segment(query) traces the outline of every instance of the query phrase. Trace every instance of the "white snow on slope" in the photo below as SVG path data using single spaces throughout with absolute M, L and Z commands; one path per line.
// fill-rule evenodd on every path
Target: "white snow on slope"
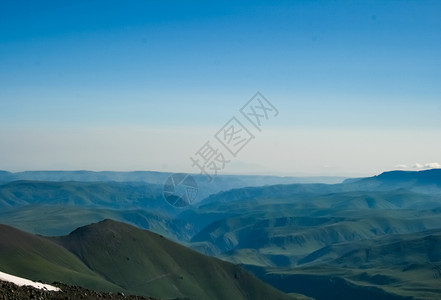
M 31 286 L 36 288 L 39 289 L 50 291 L 59 291 L 61 290 L 57 287 L 52 286 L 47 284 L 43 284 L 19 277 L 11 275 L 6 273 L 0 272 L 0 280 L 11 282 L 19 286 Z

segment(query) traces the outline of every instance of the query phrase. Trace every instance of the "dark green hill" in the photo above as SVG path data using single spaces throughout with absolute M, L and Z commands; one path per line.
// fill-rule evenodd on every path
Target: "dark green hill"
M 101 222 L 79 228 L 66 237 L 46 238 L 25 233 L 5 225 L 0 226 L 0 269 L 6 272 L 35 280 L 41 279 L 49 282 L 58 281 L 106 291 L 120 290 L 129 293 L 165 298 L 187 297 L 191 299 L 294 299 L 263 283 L 239 267 L 217 259 L 205 256 L 170 241 L 159 235 L 122 223 L 106 220 Z
M 97 288 L 110 291 L 117 291 L 119 287 L 109 282 L 89 269 L 78 257 L 61 246 L 43 237 L 30 234 L 16 229 L 12 227 L 0 224 L 0 270 L 10 274 L 27 278 L 34 280 L 42 280 L 46 282 L 60 281 L 75 285 L 81 285 L 93 289 Z
M 194 299 L 287 299 L 290 298 L 265 285 L 240 268 L 220 260 L 199 254 L 180 245 L 172 242 L 159 235 L 124 224 L 109 220 L 80 228 L 65 237 L 59 239 L 60 243 L 79 257 L 95 272 L 127 290 L 135 293 L 167 298 L 180 297 L 188 297 Z

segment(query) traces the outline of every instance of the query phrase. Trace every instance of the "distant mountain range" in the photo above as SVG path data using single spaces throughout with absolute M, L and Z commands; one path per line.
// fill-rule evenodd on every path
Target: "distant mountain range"
M 363 187 L 378 190 L 386 190 L 402 188 L 423 193 L 441 193 L 441 169 L 430 169 L 432 170 L 418 171 L 397 171 L 385 172 L 377 176 L 367 178 L 363 178 L 359 180 L 352 180 L 352 184 L 356 187 Z M 351 179 L 347 179 L 344 183 L 348 183 Z
M 168 172 L 142 171 L 130 171 L 126 172 L 108 171 L 101 171 L 97 172 L 84 170 L 80 171 L 38 171 L 10 172 L 0 170 L 0 182 L 7 182 L 19 180 L 59 181 L 107 182 L 111 181 L 120 182 L 148 182 L 154 184 L 163 184 L 168 177 L 174 173 Z M 233 181 L 237 181 L 258 186 L 284 183 L 286 184 L 293 183 L 339 183 L 346 179 L 346 177 L 330 176 L 307 176 L 303 177 L 285 176 L 249 175 L 218 175 L 213 178 L 215 186 L 223 182 Z M 207 180 L 206 175 L 192 174 L 191 175 L 202 182 Z
M 201 201 L 185 208 L 173 208 L 162 197 L 162 189 L 158 179 L 151 182 L 79 181 L 39 181 L 31 180 L 6 182 L 0 185 L 0 222 L 33 233 L 49 235 L 65 235 L 83 225 L 109 218 L 150 230 L 200 252 L 244 266 L 262 279 L 288 293 L 297 292 L 321 300 L 336 299 L 333 290 L 345 291 L 348 296 L 339 299 L 419 299 L 439 299 L 441 294 L 438 273 L 441 259 L 436 255 L 441 228 L 441 169 L 413 172 L 396 171 L 383 173 L 374 177 L 349 179 L 337 184 L 311 183 L 289 183 L 277 182 L 280 178 L 269 178 L 265 185 L 265 177 L 251 178 L 230 177 L 214 183 Z M 312 288 L 318 284 L 324 288 Z M 64 244 L 70 251 L 79 254 Z
M 4 183 L 21 180 L 28 181 L 41 181 L 64 182 L 68 181 L 85 182 L 109 182 L 132 183 L 147 183 L 151 185 L 157 185 L 162 188 L 167 179 L 172 173 L 165 172 L 143 171 L 122 172 L 106 171 L 97 172 L 89 171 L 28 171 L 12 173 L 5 171 L 0 171 L 0 183 Z M 213 177 L 213 181 L 209 181 L 205 175 L 195 174 L 189 174 L 196 180 L 198 187 L 198 193 L 195 202 L 202 200 L 212 194 L 236 188 L 252 186 L 257 186 L 281 184 L 304 183 L 341 183 L 345 178 L 341 177 L 324 176 L 318 177 L 267 176 L 255 175 L 220 175 Z

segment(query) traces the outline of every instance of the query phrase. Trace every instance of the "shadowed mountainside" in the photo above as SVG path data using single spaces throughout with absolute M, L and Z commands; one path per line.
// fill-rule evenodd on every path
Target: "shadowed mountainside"
M 105 291 L 123 291 L 128 293 L 165 298 L 187 297 L 191 299 L 293 299 L 260 281 L 239 267 L 198 253 L 170 241 L 159 235 L 111 220 L 107 220 L 79 228 L 66 237 L 46 238 L 25 233 L 4 225 L 0 225 L 0 268 L 8 273 L 34 280 L 59 281 Z

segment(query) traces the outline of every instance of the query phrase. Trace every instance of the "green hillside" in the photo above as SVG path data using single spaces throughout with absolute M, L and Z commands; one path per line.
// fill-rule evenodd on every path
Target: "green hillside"
M 385 249 L 379 257 L 405 265 L 408 258 L 424 252 L 424 247 L 413 247 L 418 237 L 424 239 L 427 232 L 441 230 L 441 195 L 438 191 L 441 170 L 430 170 L 418 172 L 388 172 L 369 178 L 348 180 L 341 184 L 289 184 L 235 189 L 214 194 L 197 204 L 181 209 L 174 209 L 161 198 L 159 187 L 154 185 L 143 194 L 143 189 L 149 187 L 147 183 L 99 182 L 12 182 L 0 186 L 0 221 L 29 232 L 50 235 L 65 235 L 81 225 L 109 218 L 155 232 L 200 252 L 237 264 L 242 264 L 269 283 L 290 292 L 297 292 L 328 300 L 331 289 L 341 289 L 359 299 L 422 295 L 430 297 L 440 292 L 434 287 L 438 280 L 419 280 L 427 275 L 407 270 L 404 277 L 397 268 L 363 263 L 364 248 L 375 253 L 375 245 L 381 242 Z M 139 238 L 137 231 L 116 234 L 111 224 L 103 223 L 92 225 L 87 232 L 77 231 L 58 241 L 78 257 L 100 278 L 113 273 L 111 283 L 123 289 L 129 288 L 144 294 L 148 290 L 144 282 L 156 283 L 151 290 L 155 296 L 168 295 L 175 297 L 191 292 L 198 297 L 208 297 L 196 283 L 196 278 L 210 278 L 205 272 L 188 273 L 188 268 L 178 269 L 188 263 L 178 259 L 177 245 L 162 244 L 162 238 Z M 150 245 L 168 250 L 146 256 L 136 252 L 139 244 L 144 248 Z M 114 257 L 126 261 L 126 266 L 133 264 L 134 272 L 123 268 L 116 273 L 112 266 Z M 408 252 L 384 245 L 408 238 L 413 241 L 406 244 Z M 108 244 L 105 249 L 97 250 L 93 241 L 100 240 L 101 245 L 116 238 L 123 244 Z M 409 268 L 426 270 L 432 262 L 419 261 Z M 135 265 L 143 266 L 145 281 L 140 281 Z M 321 288 L 318 295 L 316 289 L 304 290 L 318 283 L 330 289 Z M 228 276 L 218 282 L 224 287 L 231 285 Z M 131 255 L 118 258 L 118 248 Z M 328 281 L 335 277 L 338 286 L 329 285 Z M 163 267 L 152 267 L 157 260 L 163 262 Z M 222 267 L 220 263 L 210 266 L 216 270 Z M 231 274 L 231 271 L 216 271 L 220 274 Z M 109 227 L 100 233 L 100 227 Z M 107 251 L 110 255 L 98 255 Z M 157 199 L 150 202 L 145 199 Z
M 160 236 L 125 224 L 109 220 L 77 229 L 68 236 L 59 239 L 60 243 L 79 257 L 95 272 L 104 276 L 110 281 L 134 293 L 166 298 L 181 297 L 188 297 L 194 299 L 287 299 L 290 298 L 259 282 L 252 276 L 240 268 L 225 262 L 199 254 Z
M 67 236 L 55 238 L 46 238 L 25 233 L 5 225 L 1 225 L 0 260 L 0 269 L 5 272 L 35 280 L 54 281 L 62 281 L 69 284 L 76 284 L 89 288 L 107 291 L 121 291 L 160 298 L 169 298 L 186 297 L 192 299 L 294 299 L 276 290 L 260 281 L 239 267 L 229 263 L 205 256 L 170 241 L 159 235 L 111 220 L 106 220 L 101 222 L 79 228 Z
M 16 229 L 12 227 L 0 224 L 0 270 L 10 274 L 27 278 L 34 280 L 41 280 L 50 283 L 54 281 L 65 282 L 74 285 L 81 285 L 88 288 L 95 289 L 100 289 L 110 291 L 116 291 L 120 289 L 119 287 L 106 280 L 92 271 L 75 255 L 59 245 L 43 237 L 30 234 Z
M 297 266 L 288 270 L 282 270 L 274 268 L 262 268 L 254 270 L 264 279 L 279 288 L 287 292 L 293 291 L 305 293 L 318 299 L 328 299 L 333 290 L 347 291 L 347 295 L 356 294 L 362 289 L 363 293 L 356 298 L 366 299 L 370 295 L 376 295 L 375 298 L 398 299 L 404 298 L 417 299 L 440 299 L 441 291 L 441 229 L 417 233 L 389 236 L 376 239 L 346 243 L 342 243 L 323 248 L 312 253 L 299 262 Z M 326 285 L 322 290 L 314 290 L 309 287 L 319 283 Z

